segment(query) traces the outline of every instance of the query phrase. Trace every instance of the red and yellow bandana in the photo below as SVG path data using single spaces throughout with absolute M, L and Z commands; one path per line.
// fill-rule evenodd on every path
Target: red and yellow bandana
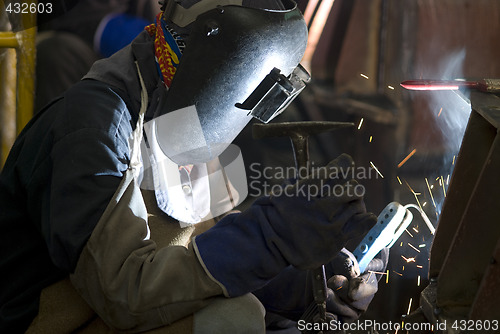
M 149 33 L 152 38 L 154 36 L 155 56 L 160 75 L 165 86 L 169 88 L 180 61 L 185 44 L 180 37 L 171 29 L 166 24 L 163 18 L 163 12 L 159 12 L 154 23 L 144 28 Z

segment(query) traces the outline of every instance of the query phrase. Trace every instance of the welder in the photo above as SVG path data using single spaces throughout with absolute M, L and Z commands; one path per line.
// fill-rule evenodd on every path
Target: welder
M 306 24 L 292 0 L 231 0 L 171 1 L 162 4 L 162 13 L 131 44 L 108 58 L 98 61 L 83 79 L 40 111 L 24 129 L 14 144 L 0 177 L 0 223 L 1 233 L 0 282 L 0 332 L 10 333 L 27 331 L 69 332 L 91 326 L 95 332 L 109 328 L 137 332 L 178 324 L 188 318 L 189 331 L 201 333 L 265 332 L 265 311 L 296 321 L 312 302 L 312 292 L 307 288 L 308 270 L 324 264 L 331 284 L 345 287 L 341 294 L 329 294 L 328 311 L 342 321 L 353 321 L 365 310 L 376 291 L 377 281 L 350 275 L 339 276 L 335 263 L 349 239 L 362 237 L 376 222 L 376 216 L 367 212 L 361 196 L 264 196 L 240 213 L 226 213 L 238 201 L 230 200 L 216 202 L 212 196 L 212 183 L 217 178 L 229 197 L 237 197 L 236 190 L 226 176 L 222 157 L 233 139 L 254 116 L 265 121 L 271 120 L 289 103 L 287 94 L 300 88 L 304 73 L 298 64 L 303 54 L 307 39 Z M 170 229 L 193 236 L 186 244 L 156 242 L 147 220 L 154 216 Z M 336 184 L 349 188 L 356 180 L 340 179 L 303 180 L 290 186 Z M 238 108 L 249 98 L 269 86 L 269 91 L 249 111 Z M 330 168 L 352 168 L 353 162 L 346 154 L 329 163 Z

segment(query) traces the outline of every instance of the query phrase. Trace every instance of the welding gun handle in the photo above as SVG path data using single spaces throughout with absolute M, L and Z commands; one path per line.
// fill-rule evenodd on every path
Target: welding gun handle
M 413 215 L 407 209 L 397 202 L 390 202 L 384 209 L 378 217 L 377 223 L 365 236 L 353 253 L 358 262 L 359 268 L 361 273 L 365 273 L 370 263 L 384 247 L 390 248 L 398 239 L 413 219 Z

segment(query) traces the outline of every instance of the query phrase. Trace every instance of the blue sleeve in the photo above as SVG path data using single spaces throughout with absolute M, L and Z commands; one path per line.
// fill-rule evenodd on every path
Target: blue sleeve
M 228 215 L 209 230 L 197 236 L 194 241 L 203 265 L 209 272 L 225 289 L 225 296 L 233 297 L 257 290 L 266 284 L 282 270 L 289 265 L 276 245 L 280 243 L 278 236 L 269 223 L 269 215 L 268 208 L 270 204 L 267 196 L 259 199 L 248 209 L 241 213 Z
M 127 167 L 129 158 L 127 139 L 131 129 L 129 112 L 121 99 L 115 93 L 96 82 L 83 82 L 84 89 L 70 91 L 62 101 L 64 106 L 54 127 L 54 142 L 50 156 L 52 167 L 51 178 L 45 199 L 49 203 L 41 209 L 49 211 L 42 214 L 42 231 L 49 249 L 50 255 L 56 266 L 71 272 L 75 267 L 82 249 L 117 188 Z

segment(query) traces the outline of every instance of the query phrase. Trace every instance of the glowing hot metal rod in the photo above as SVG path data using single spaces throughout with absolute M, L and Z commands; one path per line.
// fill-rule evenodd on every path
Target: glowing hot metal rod
M 500 93 L 500 79 L 481 79 L 483 80 L 473 81 L 451 80 L 409 80 L 403 81 L 400 85 L 404 88 L 410 90 L 448 90 L 471 89 L 492 93 Z

